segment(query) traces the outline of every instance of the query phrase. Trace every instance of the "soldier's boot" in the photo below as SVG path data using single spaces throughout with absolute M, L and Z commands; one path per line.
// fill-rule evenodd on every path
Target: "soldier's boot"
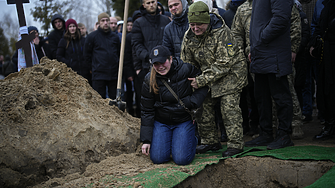
M 302 139 L 304 135 L 304 133 L 301 127 L 301 125 L 295 125 L 297 126 L 292 126 L 293 131 L 292 132 L 292 139 Z

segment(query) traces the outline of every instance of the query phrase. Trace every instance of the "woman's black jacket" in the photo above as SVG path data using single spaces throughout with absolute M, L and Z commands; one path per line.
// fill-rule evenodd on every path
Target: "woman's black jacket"
M 157 74 L 156 79 L 159 90 L 158 95 L 150 91 L 150 71 L 146 76 L 142 86 L 141 107 L 141 122 L 140 141 L 146 143 L 151 143 L 153 126 L 155 121 L 169 125 L 176 125 L 191 120 L 191 116 L 180 104 L 177 100 L 166 87 L 161 80 L 164 79 L 182 101 L 188 109 L 195 109 L 201 106 L 208 92 L 208 87 L 205 87 L 197 89 L 193 92 L 191 85 L 191 81 L 187 78 L 194 78 L 202 72 L 189 63 L 184 63 L 176 58 L 173 58 L 173 62 L 170 70 L 168 74 L 164 76 Z
M 74 40 L 72 39 L 68 44 L 68 41 L 64 38 L 61 39 L 58 45 L 57 54 L 57 60 L 64 63 L 69 67 L 70 67 L 76 72 L 86 78 L 89 74 L 89 65 L 86 65 L 85 62 L 83 53 L 85 41 L 85 37 L 81 37 L 80 41 L 79 39 Z

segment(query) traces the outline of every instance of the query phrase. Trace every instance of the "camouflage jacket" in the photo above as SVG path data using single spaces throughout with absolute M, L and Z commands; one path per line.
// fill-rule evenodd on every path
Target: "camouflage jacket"
M 243 87 L 247 85 L 247 65 L 242 50 L 238 47 L 230 30 L 225 24 L 222 18 L 216 14 L 211 14 L 211 20 L 209 26 L 205 34 L 198 36 L 195 35 L 190 28 L 187 31 L 184 36 L 181 52 L 181 59 L 185 62 L 191 63 L 202 71 L 202 74 L 196 77 L 199 88 L 208 85 L 211 90 L 211 97 L 214 98 L 233 93 L 240 92 Z
M 301 19 L 299 11 L 295 3 L 292 8 L 291 19 L 291 26 L 290 30 L 291 42 L 291 51 L 295 53 L 297 53 L 299 49 L 301 40 Z
M 252 10 L 252 0 L 248 0 L 238 7 L 232 25 L 231 29 L 232 33 L 236 40 L 238 46 L 243 50 L 246 57 L 247 57 L 250 52 L 250 38 L 249 40 L 250 25 Z
M 252 0 L 248 0 L 239 6 L 236 12 L 232 25 L 231 30 L 236 40 L 238 46 L 241 47 L 244 52 L 244 53 L 247 58 L 250 51 L 250 38 L 249 40 L 250 25 L 252 10 Z M 297 53 L 300 45 L 301 37 L 301 21 L 299 13 L 299 11 L 296 6 L 292 6 L 291 21 L 291 27 L 290 31 L 291 39 L 291 51 Z

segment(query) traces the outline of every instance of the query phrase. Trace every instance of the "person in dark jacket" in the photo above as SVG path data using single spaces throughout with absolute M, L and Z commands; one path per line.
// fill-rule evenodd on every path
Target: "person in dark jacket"
M 319 22 L 312 37 L 314 38 L 318 36 L 322 37 L 323 41 L 323 47 L 322 54 L 320 60 L 318 74 L 317 96 L 316 96 L 318 108 L 324 113 L 325 124 L 321 132 L 314 136 L 314 140 L 325 140 L 334 137 L 335 131 L 335 79 L 334 75 L 335 69 L 335 9 L 335 0 L 324 0 L 323 3 L 324 7 L 321 13 Z M 313 58 L 315 55 L 314 46 L 310 47 L 310 53 Z
M 296 57 L 296 62 L 295 60 L 294 65 L 296 72 L 294 86 L 296 91 L 300 106 L 301 109 L 303 109 L 303 104 L 302 91 L 305 85 L 307 69 L 308 70 L 310 66 L 310 64 L 307 58 L 308 56 L 306 48 L 310 38 L 310 31 L 309 22 L 305 13 L 303 12 L 301 4 L 296 0 L 295 4 L 298 8 L 301 20 L 301 39 L 299 48 Z
M 222 17 L 224 20 L 226 24 L 230 29 L 236 12 L 238 7 L 246 1 L 247 0 L 230 0 L 232 1 L 228 2 L 227 7 L 229 7 L 222 16 Z
M 133 77 L 134 86 L 135 94 L 136 111 L 135 112 L 136 117 L 140 117 L 141 109 L 140 100 L 141 102 L 141 92 L 143 80 L 143 78 L 141 81 L 136 73 L 136 70 L 140 69 L 141 61 L 136 55 L 136 53 L 133 49 L 131 43 L 133 33 L 131 32 L 127 35 L 126 42 L 128 38 L 130 40 L 131 54 L 131 60 L 133 64 L 132 68 L 135 73 Z M 133 24 L 135 21 L 135 20 L 142 16 L 140 10 L 136 10 L 133 14 L 132 17 Z M 136 68 L 135 66 L 140 66 Z M 127 43 L 126 44 L 127 46 Z M 129 46 L 129 43 L 128 44 Z M 129 55 L 130 57 L 130 54 Z
M 29 26 L 28 29 L 28 33 L 31 34 L 34 30 L 35 32 L 35 39 L 31 42 L 33 43 L 35 48 L 34 50 L 36 53 L 38 59 L 38 63 L 41 59 L 41 58 L 48 55 L 48 53 L 47 51 L 49 47 L 48 48 L 47 40 L 42 37 L 39 37 L 39 33 L 38 29 L 34 26 Z M 18 70 L 18 51 L 17 49 L 12 57 L 12 62 L 14 63 L 16 68 L 17 68 L 16 71 Z
M 257 138 L 245 143 L 245 146 L 253 147 L 254 146 L 267 146 L 268 149 L 276 149 L 294 145 L 289 136 L 292 130 L 293 104 L 288 82 L 287 75 L 292 73 L 292 61 L 290 34 L 290 25 L 291 13 L 293 2 L 290 0 L 281 1 L 277 0 L 254 0 L 252 6 L 252 13 L 250 27 L 250 50 L 249 59 L 251 63 L 250 68 L 251 73 L 255 73 L 254 91 L 260 117 L 261 134 Z M 276 102 L 277 116 L 279 120 L 278 130 L 276 135 L 276 139 L 273 138 L 272 117 L 272 99 Z
M 84 57 L 87 64 L 92 66 L 92 87 L 104 98 L 106 98 L 106 86 L 108 86 L 108 95 L 111 99 L 115 99 L 116 95 L 117 82 L 118 74 L 119 61 L 120 49 L 120 43 L 118 35 L 110 30 L 110 21 L 108 13 L 101 13 L 98 17 L 99 26 L 97 30 L 90 33 L 87 37 L 85 41 L 84 52 Z
M 202 72 L 190 64 L 181 62 L 180 60 L 171 56 L 169 50 L 165 47 L 160 45 L 153 48 L 150 54 L 151 62 L 153 66 L 150 73 L 146 75 L 145 80 L 143 84 L 141 106 L 142 104 L 140 139 L 144 144 L 142 146 L 142 153 L 146 155 L 150 154 L 150 158 L 154 164 L 164 163 L 170 161 L 170 155 L 172 155 L 173 161 L 178 165 L 186 165 L 190 163 L 195 156 L 197 141 L 195 134 L 195 126 L 192 121 L 192 117 L 188 111 L 199 108 L 204 100 L 208 92 L 208 87 L 197 89 L 193 92 L 189 78 L 193 78 Z M 166 83 L 170 88 L 165 85 Z
M 223 14 L 227 11 L 225 10 L 224 9 L 217 6 L 216 0 L 212 0 L 213 4 L 213 8 L 216 8 L 218 11 L 218 13 L 222 18 Z
M 54 29 L 49 35 L 48 37 L 49 45 L 49 53 L 48 55 L 49 59 L 56 59 L 57 57 L 57 50 L 59 41 L 63 38 L 65 26 L 65 22 L 64 18 L 60 15 L 59 14 L 55 14 L 52 18 L 51 22 Z
M 170 51 L 173 57 L 180 57 L 181 47 L 183 39 L 185 32 L 189 29 L 189 25 L 187 17 L 188 8 L 188 4 L 187 0 L 168 0 L 168 3 L 169 9 L 173 16 L 173 20 L 165 27 L 163 38 L 163 43 L 162 45 L 167 47 Z
M 57 55 L 57 60 L 64 63 L 69 67 L 80 75 L 89 80 L 90 80 L 90 70 L 89 66 L 85 64 L 83 52 L 85 42 L 85 38 L 81 36 L 81 32 L 79 28 L 78 27 L 77 22 L 73 19 L 68 19 L 65 24 L 66 30 L 64 36 L 60 41 L 58 46 Z
M 141 14 L 142 16 L 135 21 L 134 22 L 132 30 L 132 44 L 133 50 L 136 54 L 137 57 L 141 60 L 134 67 L 139 78 L 142 83 L 144 78 L 147 73 L 148 73 L 150 68 L 149 57 L 149 53 L 152 48 L 158 45 L 162 44 L 164 29 L 167 24 L 170 23 L 170 19 L 163 15 L 159 14 L 159 10 L 157 7 L 157 0 L 143 0 L 143 4 L 140 8 Z

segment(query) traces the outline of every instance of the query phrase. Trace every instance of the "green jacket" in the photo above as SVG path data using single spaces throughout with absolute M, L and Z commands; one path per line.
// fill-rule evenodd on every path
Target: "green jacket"
M 241 92 L 242 88 L 247 85 L 247 64 L 242 50 L 237 45 L 229 28 L 225 24 L 222 18 L 216 14 L 211 14 L 211 18 L 209 26 L 204 35 L 196 36 L 192 31 L 190 27 L 184 35 L 181 53 L 181 58 L 184 62 L 191 63 L 202 71 L 202 74 L 196 77 L 197 82 L 199 87 L 209 86 L 211 93 L 211 97 L 214 98 L 238 92 Z

